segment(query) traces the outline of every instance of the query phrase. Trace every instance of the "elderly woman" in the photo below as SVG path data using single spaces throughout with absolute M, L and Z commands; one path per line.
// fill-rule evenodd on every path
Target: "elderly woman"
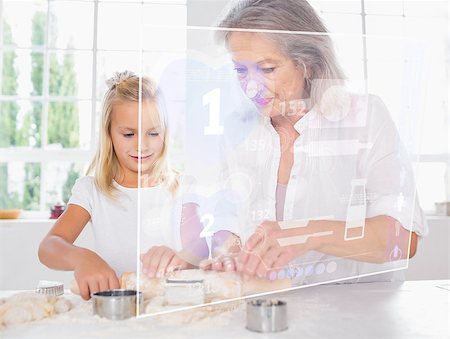
M 259 113 L 234 117 L 249 131 L 246 140 L 239 144 L 230 142 L 232 149 L 225 150 L 228 155 L 225 176 L 230 179 L 246 177 L 251 179 L 251 189 L 247 196 L 241 195 L 239 215 L 241 222 L 234 232 L 239 235 L 243 244 L 236 260 L 225 259 L 214 264 L 213 269 L 237 270 L 245 275 L 275 278 L 282 272 L 303 282 L 326 281 L 373 274 L 406 266 L 405 260 L 416 253 L 418 237 L 428 232 L 423 216 L 416 199 L 411 166 L 394 124 L 386 108 L 380 99 L 373 95 L 349 93 L 344 87 L 345 81 L 343 72 L 337 62 L 332 42 L 323 23 L 310 5 L 304 0 L 241 0 L 231 9 L 220 25 L 224 29 L 220 34 L 230 52 L 241 87 Z

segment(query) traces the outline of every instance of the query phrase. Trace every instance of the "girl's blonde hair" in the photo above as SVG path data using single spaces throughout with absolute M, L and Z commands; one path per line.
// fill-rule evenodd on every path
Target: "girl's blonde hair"
M 116 189 L 113 185 L 113 180 L 119 173 L 119 163 L 113 147 L 110 129 L 111 125 L 113 106 L 116 103 L 126 102 L 153 101 L 157 107 L 157 118 L 164 135 L 163 149 L 158 159 L 154 163 L 151 170 L 150 180 L 165 185 L 174 196 L 178 188 L 178 173 L 169 166 L 168 157 L 168 147 L 169 139 L 167 115 L 162 104 L 163 103 L 162 96 L 154 82 L 149 77 L 140 77 L 129 71 L 124 71 L 107 80 L 108 89 L 104 96 L 102 106 L 101 125 L 99 139 L 99 143 L 96 154 L 87 171 L 87 175 L 93 173 L 97 187 L 108 196 L 113 197 Z

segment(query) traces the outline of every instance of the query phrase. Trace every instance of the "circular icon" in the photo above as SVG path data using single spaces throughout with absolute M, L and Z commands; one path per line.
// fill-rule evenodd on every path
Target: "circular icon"
M 332 273 L 336 271 L 337 267 L 337 263 L 334 261 L 332 261 L 327 264 L 326 269 L 327 273 Z
M 316 274 L 319 275 L 323 274 L 324 273 L 326 268 L 324 263 L 320 263 L 316 265 L 315 270 Z

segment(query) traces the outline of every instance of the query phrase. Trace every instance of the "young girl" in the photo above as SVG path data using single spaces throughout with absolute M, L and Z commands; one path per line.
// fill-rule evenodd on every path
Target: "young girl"
M 99 148 L 88 170 L 95 175 L 78 179 L 72 190 L 72 195 L 67 208 L 41 243 L 39 249 L 39 260 L 50 268 L 62 270 L 73 270 L 82 297 L 89 300 L 91 293 L 120 287 L 118 277 L 126 271 L 135 271 L 137 266 L 137 246 L 139 242 L 141 252 L 148 250 L 140 255 L 142 272 L 152 277 L 160 276 L 171 270 L 191 267 L 207 256 L 209 252 L 205 239 L 199 236 L 203 227 L 196 215 L 196 204 L 186 202 L 181 206 L 179 195 L 184 182 L 176 172 L 169 167 L 167 158 L 168 148 L 167 120 L 158 102 L 159 93 L 152 81 L 146 77 L 140 78 L 129 71 L 119 73 L 107 82 L 108 88 L 103 103 Z M 72 245 L 89 221 L 92 225 L 95 242 L 95 251 Z M 141 230 L 138 238 L 137 225 L 140 220 Z M 141 121 L 139 121 L 139 104 L 141 100 Z M 182 252 L 177 252 L 172 248 L 180 248 Z M 175 225 L 172 230 L 169 225 Z

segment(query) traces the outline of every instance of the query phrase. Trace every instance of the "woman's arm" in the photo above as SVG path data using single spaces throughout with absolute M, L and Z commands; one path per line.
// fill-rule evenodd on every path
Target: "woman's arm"
M 364 236 L 358 239 L 350 240 L 345 240 L 345 221 L 314 220 L 309 222 L 306 226 L 296 227 L 291 226 L 284 229 L 276 222 L 265 221 L 248 240 L 239 256 L 237 270 L 249 275 L 266 276 L 268 271 L 285 266 L 292 260 L 311 250 L 319 251 L 331 255 L 361 261 L 373 263 L 383 263 L 407 258 L 407 253 L 411 257 L 415 254 L 417 247 L 417 234 L 404 229 L 397 220 L 388 216 L 379 216 L 366 219 L 364 230 Z
M 42 241 L 39 247 L 38 254 L 40 261 L 49 268 L 60 270 L 73 270 L 83 299 L 89 299 L 91 294 L 100 291 L 112 289 L 120 287 L 119 281 L 115 273 L 109 265 L 93 251 L 73 245 L 74 242 L 90 219 L 89 213 L 83 208 L 77 205 L 69 204 L 67 209 L 58 219 L 53 227 Z

